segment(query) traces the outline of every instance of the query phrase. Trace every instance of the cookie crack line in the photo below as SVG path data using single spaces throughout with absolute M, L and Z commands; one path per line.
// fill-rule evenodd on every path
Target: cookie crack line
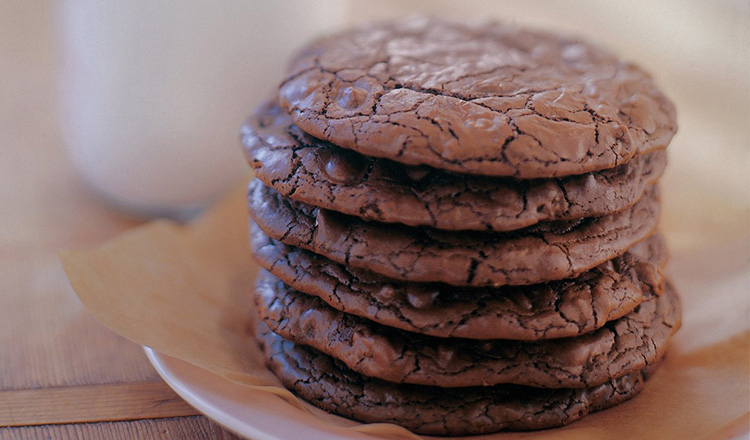
M 570 423 L 588 414 L 617 404 L 638 394 L 646 380 L 652 373 L 654 366 L 621 377 L 591 388 L 547 390 L 513 385 L 499 385 L 491 387 L 443 388 L 415 385 L 394 384 L 357 374 L 331 358 L 313 349 L 286 341 L 271 331 L 259 320 L 257 324 L 256 334 L 268 366 L 284 384 L 304 399 L 330 412 L 369 423 L 385 422 L 396 423 L 420 434 L 443 435 L 462 435 L 485 434 L 503 430 L 523 430 L 552 428 Z
M 648 194 L 629 209 L 609 216 L 566 223 L 547 224 L 511 233 L 482 234 L 477 232 L 447 233 L 442 231 L 368 222 L 289 200 L 256 180 L 250 183 L 250 214 L 261 229 L 269 236 L 290 245 L 304 248 L 340 263 L 369 270 L 394 279 L 419 282 L 441 282 L 457 286 L 474 285 L 478 286 L 523 285 L 573 277 L 623 253 L 632 245 L 651 235 L 657 224 L 659 208 L 657 188 L 649 189 Z
M 635 246 L 635 253 L 641 248 L 655 248 L 651 255 L 634 258 L 630 252 L 575 279 L 519 288 L 458 288 L 437 284 L 426 285 L 406 283 L 386 279 L 365 271 L 356 271 L 304 250 L 284 245 L 268 237 L 254 225 L 251 232 L 253 249 L 259 264 L 296 290 L 319 297 L 334 308 L 392 327 L 438 337 L 456 337 L 472 339 L 508 339 L 531 340 L 567 337 L 591 331 L 629 312 L 641 302 L 646 291 L 657 291 L 661 284 L 644 278 L 664 264 L 667 255 L 663 238 L 658 234 Z M 585 312 L 576 312 L 575 326 L 566 325 L 572 318 L 560 323 L 550 312 L 552 308 L 559 314 L 562 308 L 575 307 L 583 299 L 581 286 L 586 286 L 591 317 Z M 646 264 L 651 270 L 643 269 Z
M 425 167 L 418 168 L 401 165 L 386 159 L 369 158 L 313 138 L 294 127 L 290 117 L 273 103 L 265 103 L 242 131 L 247 156 L 256 171 L 256 177 L 286 196 L 302 202 L 370 220 L 449 230 L 462 229 L 508 231 L 534 225 L 540 222 L 606 215 L 626 208 L 640 199 L 644 190 L 662 174 L 666 163 L 666 154 L 662 151 L 639 157 L 618 168 L 595 173 L 548 180 L 515 181 L 504 178 L 485 178 L 449 173 Z
M 645 367 L 661 358 L 672 335 L 680 325 L 664 326 L 664 322 L 679 322 L 680 310 L 679 301 L 671 288 L 662 296 L 647 295 L 647 300 L 626 316 L 606 324 L 603 328 L 576 338 L 549 341 L 523 342 L 502 340 L 480 341 L 435 338 L 406 332 L 379 325 L 371 321 L 333 309 L 318 298 L 295 291 L 264 270 L 258 279 L 256 300 L 259 315 L 270 329 L 293 342 L 308 345 L 343 362 L 350 368 L 362 374 L 397 383 L 410 383 L 446 387 L 483 386 L 506 383 L 548 388 L 587 388 Z
M 423 164 L 465 173 L 512 176 L 520 178 L 561 177 L 609 168 L 628 162 L 634 155 L 665 148 L 676 130 L 674 107 L 645 72 L 594 47 L 576 41 L 538 32 L 515 30 L 515 35 L 502 31 L 511 27 L 498 24 L 485 28 L 484 34 L 444 29 L 457 38 L 453 43 L 436 44 L 430 40 L 438 29 L 450 26 L 439 20 L 415 28 L 405 22 L 388 25 L 388 30 L 374 34 L 358 29 L 314 43 L 297 56 L 280 87 L 280 103 L 304 131 L 346 148 L 415 165 Z M 540 50 L 528 51 L 525 40 L 534 41 Z M 504 154 L 496 148 L 507 141 Z M 421 134 L 418 138 L 407 134 L 410 130 Z M 450 46 L 458 50 L 449 57 Z
M 390 92 L 386 91 L 376 97 L 372 108 L 376 116 L 384 116 L 388 118 L 378 123 L 391 125 L 403 129 L 411 129 L 420 135 L 421 148 L 432 156 L 431 159 L 420 154 L 417 158 L 412 154 L 415 143 L 408 136 L 393 156 L 384 153 L 376 146 L 369 146 L 367 141 L 358 141 L 366 138 L 370 131 L 383 135 L 385 130 L 369 128 L 370 121 L 365 114 L 335 117 L 327 115 L 328 105 L 324 109 L 325 118 L 329 123 L 337 121 L 345 122 L 352 133 L 353 141 L 339 142 L 339 146 L 356 150 L 377 157 L 385 157 L 413 165 L 425 164 L 439 168 L 471 174 L 505 176 L 527 179 L 531 178 L 560 177 L 577 174 L 578 171 L 591 172 L 615 167 L 626 162 L 636 155 L 636 149 L 629 148 L 630 152 L 625 155 L 618 154 L 616 150 L 622 137 L 616 137 L 612 143 L 596 154 L 587 151 L 579 158 L 564 157 L 554 150 L 545 147 L 546 143 L 537 138 L 534 132 L 521 130 L 509 121 L 506 125 L 513 130 L 502 142 L 500 157 L 485 153 L 480 155 L 461 158 L 447 156 L 444 150 L 436 147 L 441 144 L 430 141 L 432 137 L 418 128 L 419 124 L 409 125 L 395 122 L 391 117 L 396 114 L 414 114 L 417 120 L 426 120 L 440 131 L 446 133 L 456 143 L 460 143 L 461 139 L 452 128 L 445 128 L 434 120 L 419 114 L 419 106 L 423 104 L 433 106 L 438 105 L 429 99 L 412 108 L 380 112 L 378 102 Z M 541 159 L 537 157 L 528 157 L 512 160 L 505 151 L 523 136 L 526 136 L 534 141 L 538 149 L 554 157 L 549 159 Z M 544 173 L 532 171 L 534 166 L 544 168 L 557 163 L 562 168 L 567 169 L 574 168 L 574 164 L 583 164 L 595 156 L 600 159 L 608 152 L 612 157 L 595 166 L 586 167 L 581 170 Z M 595 119 L 593 124 L 585 124 L 562 118 L 554 118 L 542 115 L 529 108 L 525 108 L 526 112 L 513 117 L 534 116 L 553 122 L 593 126 L 595 133 L 595 144 L 599 147 L 599 118 Z M 499 116 L 510 116 L 511 109 L 506 112 L 493 110 L 472 100 L 465 101 L 460 98 L 448 95 L 427 93 L 428 96 L 459 100 L 467 105 L 474 105 L 493 112 Z M 304 121 L 310 113 L 303 109 L 294 108 L 290 110 L 298 125 L 305 126 Z M 310 133 L 336 143 L 332 135 L 334 129 L 328 129 L 322 132 L 312 131 Z M 409 90 L 415 93 L 426 93 L 411 88 L 403 87 L 394 90 Z M 495 172 L 486 172 L 477 168 L 491 168 Z M 495 163 L 496 167 L 486 166 Z

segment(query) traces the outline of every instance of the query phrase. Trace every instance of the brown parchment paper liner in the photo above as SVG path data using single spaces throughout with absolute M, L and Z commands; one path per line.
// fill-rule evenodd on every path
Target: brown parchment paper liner
M 236 382 L 275 395 L 289 403 L 285 406 L 291 418 L 307 411 L 323 423 L 384 438 L 422 438 L 397 426 L 386 424 L 364 425 L 325 413 L 296 398 L 263 365 L 261 354 L 251 336 L 252 303 L 249 298 L 257 268 L 249 252 L 245 188 L 243 184 L 194 223 L 184 226 L 164 220 L 154 221 L 125 233 L 95 249 L 80 251 L 61 250 L 60 258 L 71 284 L 84 304 L 106 326 L 131 340 L 215 373 Z M 502 433 L 472 438 L 493 439 L 715 439 L 741 436 L 748 431 L 750 384 L 750 336 L 748 320 L 748 272 L 723 281 L 723 285 L 698 292 L 698 286 L 683 290 L 679 281 L 676 285 L 683 295 L 684 309 L 683 327 L 676 337 L 662 366 L 638 397 L 614 408 L 590 415 L 566 427 L 527 433 Z

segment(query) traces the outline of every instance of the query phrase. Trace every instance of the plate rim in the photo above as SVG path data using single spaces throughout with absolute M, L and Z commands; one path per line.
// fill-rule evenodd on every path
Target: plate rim
M 160 376 L 179 396 L 201 413 L 224 428 L 241 437 L 256 440 L 287 440 L 300 438 L 326 440 L 368 440 L 377 438 L 365 432 L 353 431 L 343 427 L 330 425 L 315 418 L 309 413 L 310 419 L 294 417 L 281 413 L 267 420 L 281 419 L 291 422 L 277 428 L 267 423 L 255 423 L 221 407 L 221 403 L 210 402 L 213 398 L 226 400 L 230 404 L 243 405 L 250 410 L 261 411 L 266 405 L 251 405 L 252 399 L 237 402 L 233 387 L 237 387 L 237 392 L 242 392 L 241 388 L 247 388 L 248 396 L 262 391 L 253 390 L 186 361 L 160 352 L 147 346 L 142 346 L 147 358 Z M 218 389 L 205 389 L 200 385 L 191 383 L 195 381 L 194 374 L 215 382 Z M 191 369 L 186 373 L 179 370 L 183 367 Z M 279 397 L 278 404 L 286 405 Z
M 245 426 L 236 426 L 235 418 L 227 416 L 224 412 L 217 409 L 213 406 L 208 404 L 197 396 L 191 389 L 185 386 L 185 383 L 177 378 L 174 373 L 164 362 L 166 355 L 146 346 L 142 347 L 148 359 L 159 375 L 167 384 L 172 389 L 183 399 L 201 413 L 224 428 L 241 437 L 246 438 L 252 437 L 258 440 L 283 440 L 264 431 L 261 431 L 249 424 L 241 424 Z M 247 428 L 254 432 L 246 432 L 243 428 Z M 171 358 L 179 361 L 181 359 Z M 205 369 L 206 373 L 211 373 Z

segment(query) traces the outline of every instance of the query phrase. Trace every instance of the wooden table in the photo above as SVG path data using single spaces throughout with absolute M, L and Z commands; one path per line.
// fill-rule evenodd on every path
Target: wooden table
M 53 22 L 49 6 L 40 2 L 30 6 L 12 2 L 0 8 L 0 202 L 0 405 L 0 439 L 82 438 L 207 439 L 233 439 L 238 438 L 214 424 L 183 401 L 163 382 L 147 360 L 141 347 L 111 332 L 93 318 L 79 301 L 67 281 L 57 257 L 58 248 L 92 246 L 142 222 L 112 210 L 89 194 L 72 170 L 61 142 L 57 121 L 54 68 L 57 60 L 52 31 L 46 26 Z
M 0 7 L 0 204 L 0 419 L 0 438 L 81 438 L 222 439 L 235 438 L 187 405 L 162 381 L 146 359 L 141 347 L 116 335 L 97 322 L 80 303 L 66 280 L 57 256 L 57 249 L 93 246 L 141 222 L 113 210 L 89 194 L 72 169 L 61 142 L 57 121 L 54 68 L 57 58 L 51 25 L 54 21 L 47 3 L 9 2 Z M 665 179 L 665 225 L 675 255 L 684 255 L 709 243 L 717 250 L 714 265 L 724 256 L 724 244 L 731 241 L 735 264 L 746 266 L 748 243 L 748 202 L 725 201 L 712 190 L 721 187 L 723 170 L 713 164 L 679 159 Z M 711 90 L 699 91 L 689 81 L 685 87 L 698 93 L 684 96 L 671 84 L 683 117 L 682 134 L 674 151 L 679 155 L 699 151 L 703 145 L 685 149 L 694 138 L 688 134 L 694 126 L 689 123 L 725 121 L 723 114 L 701 112 L 696 106 L 712 99 Z M 732 124 L 717 122 L 723 130 L 735 129 L 740 136 L 747 133 L 747 120 L 740 114 Z M 739 149 L 737 159 L 746 163 L 747 149 Z M 691 177 L 704 172 L 698 180 Z M 704 261 L 696 261 L 696 270 Z

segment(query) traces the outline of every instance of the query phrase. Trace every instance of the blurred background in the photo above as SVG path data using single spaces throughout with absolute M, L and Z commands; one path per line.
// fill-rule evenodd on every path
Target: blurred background
M 316 0 L 225 0 L 212 2 L 199 0 L 0 0 L 0 347 L 0 427 L 4 408 L 11 408 L 9 391 L 160 381 L 138 347 L 106 330 L 87 314 L 68 285 L 57 258 L 56 249 L 90 247 L 142 222 L 144 217 L 163 214 L 185 219 L 208 204 L 248 173 L 238 140 L 239 127 L 257 104 L 272 93 L 283 73 L 286 57 L 314 35 L 369 20 L 419 13 L 472 18 L 492 18 L 581 36 L 645 67 L 677 105 L 679 131 L 669 148 L 670 165 L 663 181 L 663 224 L 675 261 L 676 279 L 697 294 L 713 285 L 706 280 L 729 279 L 747 293 L 750 256 L 750 0 L 678 0 L 607 2 L 594 0 L 526 1 L 488 0 Z M 187 439 L 205 427 L 198 418 L 176 425 Z M 738 313 L 747 315 L 747 300 L 740 300 Z M 26 423 L 49 424 L 51 419 L 39 418 Z

